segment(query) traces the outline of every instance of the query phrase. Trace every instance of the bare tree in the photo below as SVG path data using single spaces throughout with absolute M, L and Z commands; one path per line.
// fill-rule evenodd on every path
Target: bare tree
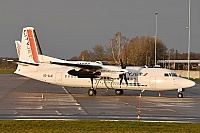
M 104 60 L 111 61 L 112 64 L 116 64 L 120 65 L 120 59 L 122 59 L 124 64 L 125 63 L 130 65 L 141 66 L 146 65 L 150 66 L 154 64 L 154 59 L 155 53 L 154 55 L 155 43 L 155 39 L 152 37 L 147 37 L 145 36 L 132 38 L 130 41 L 119 32 L 118 33 L 114 35 L 114 38 L 110 40 L 110 46 L 106 47 L 105 45 L 105 47 L 99 44 L 94 47 L 92 51 L 88 51 L 88 50 L 83 51 L 79 57 L 79 59 L 84 60 L 96 61 L 97 60 Z M 163 42 L 161 40 L 157 39 L 157 58 L 158 60 L 167 58 L 167 54 L 166 53 L 167 49 Z
M 155 44 L 154 46 L 155 40 L 155 39 L 151 37 L 147 37 L 144 36 L 140 37 L 136 37 L 130 40 L 130 42 L 127 46 L 128 51 L 128 55 L 129 63 L 133 65 L 139 66 L 144 65 L 152 65 L 154 57 L 154 52 Z M 162 59 L 163 57 L 163 53 L 166 53 L 166 48 L 164 44 L 161 40 L 157 40 L 157 59 Z
M 93 54 L 94 58 L 93 56 L 94 60 L 102 60 L 100 61 L 106 60 L 106 53 L 104 47 L 101 45 L 95 45 L 97 46 L 93 47 Z
M 84 50 L 83 52 L 82 50 L 80 57 L 79 55 L 79 59 L 84 61 L 85 60 L 89 60 L 87 61 L 92 60 L 93 60 L 92 57 L 92 52 L 88 50 Z
M 111 39 L 110 43 L 110 47 L 112 55 L 112 57 L 116 64 L 120 64 L 120 59 L 125 60 L 126 60 L 126 51 L 125 46 L 128 42 L 128 39 L 124 36 L 122 36 L 121 32 L 119 32 L 115 34 L 113 39 Z

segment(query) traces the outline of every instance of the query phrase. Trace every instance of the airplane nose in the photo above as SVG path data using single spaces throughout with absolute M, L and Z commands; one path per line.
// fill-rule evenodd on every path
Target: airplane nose
M 191 88 L 192 87 L 196 85 L 197 84 L 193 81 L 190 81 Z
M 189 88 L 195 86 L 197 84 L 195 82 L 190 80 L 181 78 L 180 83 L 179 81 L 180 88 Z

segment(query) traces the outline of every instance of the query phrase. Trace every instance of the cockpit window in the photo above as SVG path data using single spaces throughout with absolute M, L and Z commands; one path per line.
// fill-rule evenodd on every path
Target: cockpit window
M 173 77 L 177 77 L 177 74 L 175 73 L 171 73 L 172 78 Z
M 166 77 L 169 77 L 169 74 L 168 73 L 164 73 L 165 78 Z
M 164 73 L 165 78 L 166 77 L 170 77 L 168 76 L 173 77 L 177 77 L 177 74 L 175 73 Z

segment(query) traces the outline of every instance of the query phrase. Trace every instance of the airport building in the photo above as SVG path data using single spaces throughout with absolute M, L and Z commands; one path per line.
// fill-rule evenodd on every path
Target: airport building
M 187 70 L 188 68 L 188 60 L 158 60 L 158 63 L 161 67 L 175 70 Z M 200 60 L 190 60 L 190 70 L 200 70 Z

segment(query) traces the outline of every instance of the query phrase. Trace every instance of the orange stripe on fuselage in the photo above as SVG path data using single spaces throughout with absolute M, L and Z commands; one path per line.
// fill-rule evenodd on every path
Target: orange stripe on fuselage
M 40 62 L 38 58 L 38 53 L 37 53 L 35 41 L 33 37 L 33 30 L 27 30 L 29 40 L 32 53 L 34 62 L 39 63 Z

